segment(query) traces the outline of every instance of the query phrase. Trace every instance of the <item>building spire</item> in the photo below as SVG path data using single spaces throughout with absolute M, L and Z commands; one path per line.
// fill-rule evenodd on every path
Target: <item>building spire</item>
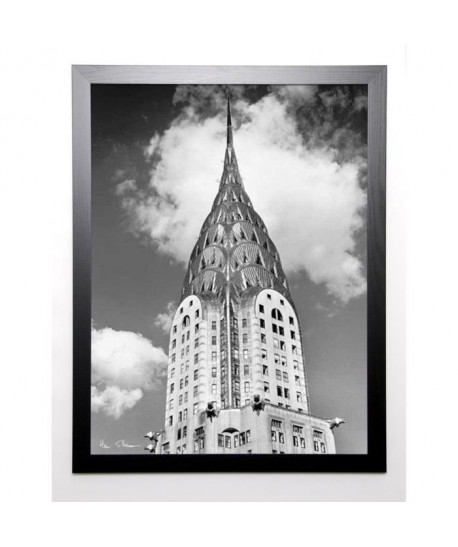
M 227 145 L 232 147 L 233 143 L 233 135 L 231 118 L 230 97 L 229 91 L 228 90 L 227 97 Z

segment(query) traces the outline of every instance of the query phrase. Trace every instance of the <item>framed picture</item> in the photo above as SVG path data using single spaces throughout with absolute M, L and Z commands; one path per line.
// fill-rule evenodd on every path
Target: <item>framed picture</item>
M 73 66 L 74 293 L 73 472 L 386 472 L 385 320 L 385 220 L 386 66 L 244 67 L 160 66 Z

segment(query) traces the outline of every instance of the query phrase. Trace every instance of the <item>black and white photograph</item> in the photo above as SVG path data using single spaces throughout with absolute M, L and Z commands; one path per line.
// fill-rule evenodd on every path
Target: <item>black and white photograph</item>
M 92 455 L 143 455 L 153 465 L 158 456 L 278 454 L 312 455 L 316 458 L 368 454 L 367 232 L 368 86 L 360 84 L 304 85 L 213 85 L 97 84 L 91 84 L 91 378 L 90 451 Z

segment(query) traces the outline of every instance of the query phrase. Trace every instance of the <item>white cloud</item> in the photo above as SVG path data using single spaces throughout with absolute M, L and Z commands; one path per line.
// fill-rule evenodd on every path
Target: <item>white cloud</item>
M 162 348 L 155 347 L 151 341 L 136 333 L 123 331 L 116 331 L 110 328 L 97 329 L 92 327 L 92 351 L 91 355 L 92 367 L 91 409 L 95 412 L 103 411 L 106 415 L 118 418 L 127 410 L 133 407 L 142 398 L 144 391 L 160 389 L 166 375 L 167 357 Z
M 107 415 L 117 419 L 127 410 L 131 409 L 142 398 L 143 394 L 141 389 L 128 390 L 119 388 L 118 386 L 106 386 L 104 389 L 100 390 L 95 386 L 91 386 L 91 408 L 93 412 L 97 413 L 101 411 Z
M 128 179 L 116 185 L 116 194 L 118 195 L 122 195 L 130 191 L 135 191 L 137 190 L 136 181 L 132 179 Z
M 360 259 L 355 254 L 355 233 L 363 224 L 361 213 L 366 205 L 366 196 L 358 182 L 358 174 L 364 166 L 364 159 L 357 155 L 344 162 L 337 163 L 335 148 L 321 142 L 315 146 L 303 139 L 294 115 L 299 105 L 312 101 L 316 89 L 291 86 L 283 89 L 276 88 L 257 102 L 250 104 L 241 97 L 233 105 L 233 120 L 244 121 L 234 134 L 235 146 L 245 187 L 279 251 L 284 269 L 290 273 L 305 270 L 315 283 L 324 283 L 330 293 L 344 302 L 365 292 L 366 284 Z M 155 155 L 148 192 L 137 192 L 118 186 L 123 208 L 130 219 L 132 232 L 147 235 L 160 252 L 185 265 L 216 194 L 222 170 L 225 145 L 225 118 L 224 114 L 208 117 L 197 115 L 193 106 L 187 106 L 160 137 L 154 136 L 150 145 Z M 324 99 L 331 104 L 346 101 L 345 97 L 326 94 Z M 196 104 L 196 93 L 194 89 L 191 104 Z
M 172 324 L 173 318 L 175 314 L 177 307 L 177 303 L 174 301 L 167 303 L 166 310 L 164 313 L 159 313 L 154 320 L 154 324 L 161 329 L 165 333 L 169 335 Z

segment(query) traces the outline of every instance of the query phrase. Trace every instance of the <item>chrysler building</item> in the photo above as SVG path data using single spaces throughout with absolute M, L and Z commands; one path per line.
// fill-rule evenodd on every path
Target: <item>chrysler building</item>
M 180 303 L 173 319 L 170 335 L 165 428 L 158 438 L 157 453 L 187 454 L 279 453 L 315 454 L 336 453 L 332 428 L 342 421 L 322 419 L 311 414 L 300 324 L 278 251 L 270 237 L 262 219 L 255 210 L 242 181 L 234 148 L 230 106 L 228 100 L 227 113 L 227 140 L 223 171 L 217 194 L 192 252 L 183 284 Z

